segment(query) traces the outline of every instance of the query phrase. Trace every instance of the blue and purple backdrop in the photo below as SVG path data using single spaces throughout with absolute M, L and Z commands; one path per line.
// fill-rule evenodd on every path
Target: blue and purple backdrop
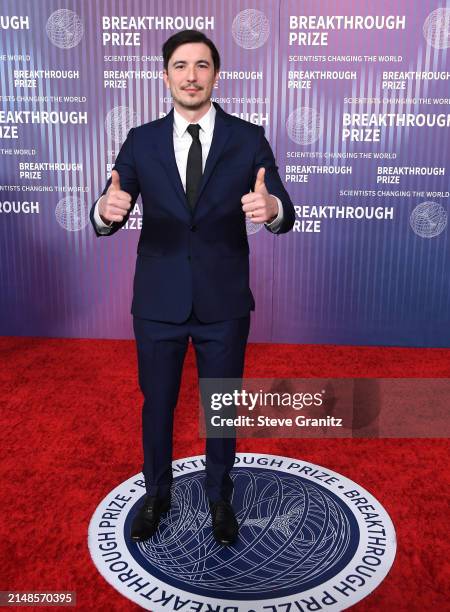
M 97 239 L 88 221 L 88 210 L 101 191 L 129 128 L 165 115 L 172 104 L 162 80 L 161 44 L 178 29 L 199 28 L 216 42 L 222 57 L 221 76 L 213 97 L 226 111 L 264 126 L 298 215 L 294 231 L 278 239 L 254 224 L 248 226 L 251 255 L 251 281 L 257 304 L 252 320 L 251 341 L 437 346 L 450 346 L 450 289 L 448 232 L 450 103 L 450 2 L 441 1 L 382 0 L 378 2 L 311 0 L 208 1 L 94 0 L 2 0 L 0 7 L 0 334 L 131 339 L 131 291 L 142 204 L 138 201 L 127 227 L 111 238 Z

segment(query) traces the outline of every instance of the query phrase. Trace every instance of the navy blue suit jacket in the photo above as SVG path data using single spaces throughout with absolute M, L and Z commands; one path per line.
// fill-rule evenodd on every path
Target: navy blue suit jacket
M 114 168 L 119 172 L 121 189 L 131 194 L 133 206 L 140 192 L 142 198 L 143 212 L 142 229 L 138 245 L 131 314 L 141 318 L 178 323 L 185 321 L 189 316 L 193 307 L 198 318 L 205 323 L 246 316 L 254 307 L 254 300 L 249 285 L 249 249 L 246 230 L 245 215 L 242 210 L 241 197 L 253 189 L 258 169 L 265 166 L 265 181 L 268 191 L 282 200 L 284 218 L 277 234 L 287 232 L 293 227 L 295 216 L 293 204 L 281 181 L 272 151 L 264 135 L 264 129 L 228 114 L 214 103 L 217 110 L 211 147 L 207 158 L 195 208 L 192 212 L 186 198 L 176 163 L 173 144 L 173 110 L 165 117 L 131 129 L 117 157 Z M 114 223 L 109 236 L 118 231 L 127 220 L 128 216 L 120 223 Z M 95 228 L 93 217 L 94 205 L 91 210 L 91 220 Z M 102 194 L 109 188 L 110 178 Z

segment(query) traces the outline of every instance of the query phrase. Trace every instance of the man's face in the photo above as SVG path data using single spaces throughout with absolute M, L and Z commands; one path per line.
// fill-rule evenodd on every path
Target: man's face
M 211 51 L 205 43 L 186 43 L 176 48 L 169 60 L 167 70 L 164 70 L 163 76 L 165 84 L 170 90 L 176 106 L 191 110 L 197 110 L 208 104 L 218 75 L 214 70 L 214 66 Z

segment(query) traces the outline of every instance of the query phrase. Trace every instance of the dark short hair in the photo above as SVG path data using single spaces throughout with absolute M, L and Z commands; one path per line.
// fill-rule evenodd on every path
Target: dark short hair
M 218 72 L 220 68 L 220 58 L 219 53 L 214 43 L 201 32 L 196 30 L 184 30 L 175 34 L 168 39 L 167 39 L 162 48 L 163 56 L 163 65 L 165 70 L 167 71 L 169 59 L 177 48 L 182 45 L 188 43 L 203 43 L 209 47 L 211 52 L 215 72 Z

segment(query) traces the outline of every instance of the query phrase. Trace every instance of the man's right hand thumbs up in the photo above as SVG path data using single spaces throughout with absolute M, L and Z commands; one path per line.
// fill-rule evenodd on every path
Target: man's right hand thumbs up
M 114 221 L 121 222 L 126 215 L 131 206 L 132 199 L 130 194 L 121 190 L 119 173 L 115 170 L 112 170 L 111 177 L 111 183 L 105 195 L 101 197 L 98 204 L 100 216 L 105 223 L 109 224 Z
M 113 168 L 111 175 L 112 182 L 111 183 L 110 188 L 112 187 L 113 189 L 121 191 L 120 190 L 120 180 L 119 173 L 115 170 Z

